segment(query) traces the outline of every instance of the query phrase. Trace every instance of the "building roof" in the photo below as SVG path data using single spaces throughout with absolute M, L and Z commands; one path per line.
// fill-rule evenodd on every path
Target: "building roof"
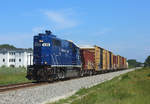
M 33 52 L 32 50 L 24 49 L 8 49 L 2 48 L 1 50 L 0 48 L 0 53 L 8 52 L 12 51 L 11 52 L 13 51 L 14 52 L 30 52 L 28 53 Z

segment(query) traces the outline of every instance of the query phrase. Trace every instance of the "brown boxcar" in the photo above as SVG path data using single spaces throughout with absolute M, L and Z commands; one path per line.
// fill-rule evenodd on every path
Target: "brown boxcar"
M 115 54 L 113 57 L 113 61 L 114 69 L 117 69 L 117 64 L 118 66 L 117 61 L 117 56 Z
M 115 55 L 113 55 L 113 69 L 117 68 L 116 67 L 116 63 L 114 62 L 116 62 Z
M 100 65 L 100 47 L 96 46 L 95 47 L 95 70 L 97 71 L 101 68 L 99 67 Z
M 112 65 L 111 69 L 114 69 L 114 64 L 113 60 L 114 56 L 113 58 L 114 54 L 112 52 L 111 57 L 111 61 Z
M 81 50 L 86 50 L 92 53 L 93 53 L 94 59 L 94 65 L 95 71 L 98 71 L 102 69 L 101 66 L 102 68 L 101 64 L 102 66 L 102 60 L 100 59 L 103 59 L 99 56 L 102 56 L 99 54 L 103 52 L 100 51 L 103 51 L 100 47 L 96 46 L 92 47 L 88 47 L 82 48 L 81 46 L 80 50 L 83 51 Z
M 120 69 L 123 69 L 123 60 L 122 56 L 118 56 L 120 57 Z
M 123 57 L 119 56 L 120 60 L 120 69 L 122 69 L 122 58 Z
M 95 64 L 95 60 L 94 57 L 95 59 L 94 52 L 91 52 L 87 50 L 82 49 L 84 50 L 80 50 L 80 54 L 82 63 L 82 69 L 87 70 L 94 70 L 95 69 L 95 65 L 93 64 Z
M 112 71 L 113 67 L 113 53 L 109 51 L 109 69 L 111 69 Z
M 126 58 L 123 57 L 119 55 L 117 55 L 117 69 L 123 69 L 127 68 L 127 62 Z
M 102 48 L 100 48 L 100 69 L 103 69 L 103 53 L 104 49 Z
M 121 56 L 117 55 L 117 69 L 120 69 L 120 57 Z
M 125 66 L 125 59 L 126 58 L 122 57 L 122 67 L 124 70 Z
M 103 51 L 103 70 L 107 70 L 107 52 L 104 48 Z
M 128 65 L 126 57 L 125 60 L 125 68 L 128 68 Z
M 122 69 L 124 69 L 124 64 L 125 66 L 124 61 L 124 57 L 122 57 Z
M 107 70 L 110 70 L 110 58 L 109 51 L 106 51 L 107 55 Z
M 123 57 L 123 68 L 126 69 L 127 67 L 127 63 L 126 58 Z

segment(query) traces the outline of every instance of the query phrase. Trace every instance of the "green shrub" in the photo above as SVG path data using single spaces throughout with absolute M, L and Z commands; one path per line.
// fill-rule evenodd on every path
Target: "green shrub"
M 150 77 L 150 73 L 146 76 Z

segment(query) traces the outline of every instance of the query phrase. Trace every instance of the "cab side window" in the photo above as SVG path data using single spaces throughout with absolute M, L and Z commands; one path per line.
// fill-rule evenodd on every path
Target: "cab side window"
M 61 46 L 61 41 L 59 40 L 54 39 L 52 40 L 53 46 Z
M 76 53 L 77 51 L 75 45 L 74 47 L 72 43 L 69 43 L 69 47 L 71 48 L 73 53 Z
M 72 43 L 69 43 L 69 48 L 73 49 L 72 48 Z

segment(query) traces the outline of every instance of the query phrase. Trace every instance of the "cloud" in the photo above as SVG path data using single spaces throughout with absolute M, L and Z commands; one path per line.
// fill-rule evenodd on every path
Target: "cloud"
M 78 22 L 73 19 L 73 13 L 70 13 L 73 11 L 69 11 L 65 10 L 67 11 L 42 11 L 44 15 L 48 18 L 51 23 L 53 23 L 53 24 L 56 28 L 61 29 L 71 28 L 77 26 L 78 23 L 76 23 Z

